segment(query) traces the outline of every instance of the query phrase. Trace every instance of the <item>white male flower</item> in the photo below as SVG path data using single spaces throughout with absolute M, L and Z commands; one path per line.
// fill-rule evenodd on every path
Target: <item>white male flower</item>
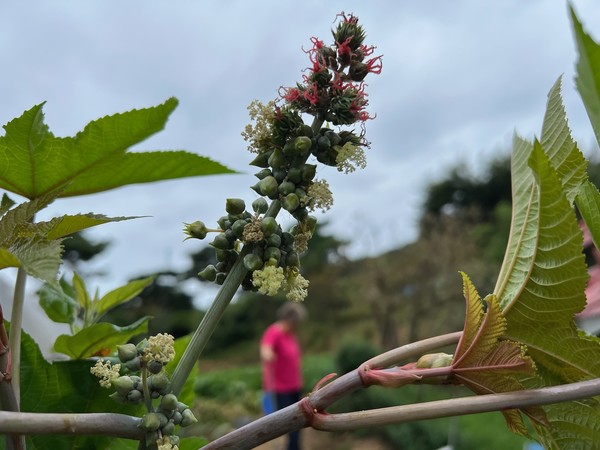
M 265 295 L 274 296 L 279 290 L 285 278 L 282 268 L 269 265 L 262 269 L 254 271 L 252 277 L 253 277 L 252 281 L 254 286 L 258 288 L 258 292 Z
M 149 337 L 146 345 L 143 351 L 142 358 L 145 362 L 156 361 L 164 365 L 173 360 L 175 355 L 174 344 L 174 337 L 169 334 L 160 333 L 156 335 Z
M 333 198 L 332 193 L 326 180 L 314 180 L 309 186 L 306 193 L 308 198 L 307 207 L 312 211 L 320 208 L 323 213 L 330 209 L 333 204 Z
M 291 301 L 300 302 L 304 300 L 308 294 L 307 290 L 309 283 L 299 272 L 296 268 L 294 268 L 288 271 L 288 276 L 286 277 L 285 288 L 287 291 L 286 298 Z
M 112 365 L 110 361 L 101 359 L 99 359 L 94 366 L 90 368 L 90 372 L 94 375 L 100 379 L 99 383 L 101 387 L 107 388 L 111 388 L 111 384 L 112 380 L 118 379 L 120 375 L 119 372 L 122 365 L 118 364 Z
M 339 149 L 336 158 L 336 163 L 338 171 L 346 173 L 350 173 L 355 171 L 357 167 L 363 169 L 366 167 L 366 157 L 363 148 L 351 142 L 347 142 Z

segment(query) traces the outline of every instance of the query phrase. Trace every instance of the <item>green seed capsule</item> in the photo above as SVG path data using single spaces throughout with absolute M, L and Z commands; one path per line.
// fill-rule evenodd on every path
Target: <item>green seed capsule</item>
M 268 237 L 277 231 L 278 225 L 275 219 L 271 217 L 264 217 L 261 223 L 261 230 L 266 238 L 267 237 Z
M 284 181 L 279 185 L 278 189 L 280 194 L 284 196 L 294 192 L 296 188 L 295 184 L 289 181 Z
M 288 162 L 283 153 L 281 149 L 275 149 L 271 155 L 268 159 L 268 163 L 272 168 L 277 169 L 284 167 Z
M 265 199 L 261 197 L 253 201 L 252 206 L 253 209 L 256 213 L 261 214 L 265 213 L 268 209 L 268 203 Z
M 228 213 L 234 215 L 238 215 L 243 213 L 245 209 L 245 203 L 243 199 L 235 198 L 230 198 L 226 199 L 226 208 L 225 208 Z
M 221 233 L 216 236 L 215 237 L 213 241 L 209 244 L 215 248 L 223 250 L 227 250 L 231 248 L 231 244 L 229 240 L 227 238 L 224 233 Z
M 244 265 L 247 270 L 252 271 L 261 269 L 263 265 L 263 259 L 257 255 L 252 253 L 247 255 L 246 255 L 243 260 Z
M 210 281 L 211 282 L 215 280 L 216 274 L 217 273 L 216 269 L 214 265 L 208 265 L 205 269 L 198 273 L 198 276 L 202 279 L 206 281 Z
M 268 176 L 261 180 L 256 185 L 258 188 L 257 192 L 261 195 L 270 197 L 274 195 L 277 195 L 278 191 L 278 183 L 274 176 Z
M 249 164 L 258 167 L 265 168 L 269 167 L 268 160 L 272 152 L 273 151 L 266 151 L 268 152 L 263 152 L 258 154 Z
M 286 210 L 290 212 L 294 212 L 300 206 L 300 202 L 298 198 L 295 193 L 291 193 L 287 195 L 281 200 L 282 207 Z
M 317 166 L 312 164 L 305 164 L 302 168 L 302 177 L 303 181 L 312 181 L 316 174 L 316 170 Z
M 302 136 L 299 137 L 295 139 L 295 148 L 298 154 L 303 154 L 309 151 L 312 145 L 312 141 L 310 137 Z

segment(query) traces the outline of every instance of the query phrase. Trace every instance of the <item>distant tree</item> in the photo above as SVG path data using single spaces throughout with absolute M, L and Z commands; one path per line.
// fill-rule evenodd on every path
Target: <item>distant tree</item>
M 74 266 L 83 261 L 89 261 L 105 250 L 111 244 L 108 241 L 94 242 L 85 237 L 85 234 L 81 232 L 75 232 L 63 241 L 64 251 L 62 257 L 64 261 L 68 262 Z

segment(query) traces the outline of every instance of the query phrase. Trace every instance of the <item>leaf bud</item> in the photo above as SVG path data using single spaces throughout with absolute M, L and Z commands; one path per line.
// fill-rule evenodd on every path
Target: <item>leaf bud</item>
M 138 356 L 138 352 L 136 346 L 131 343 L 126 344 L 117 346 L 118 357 L 121 362 L 124 363 Z
M 245 203 L 243 199 L 235 198 L 230 198 L 226 199 L 226 208 L 225 208 L 228 213 L 234 215 L 238 215 L 243 213 L 245 209 Z
M 253 201 L 252 206 L 253 209 L 256 213 L 261 214 L 265 213 L 268 209 L 268 203 L 264 198 L 260 197 Z
M 250 253 L 244 257 L 243 262 L 246 269 L 250 271 L 259 270 L 263 265 L 263 259 L 256 255 L 257 254 Z
M 416 368 L 433 368 L 446 367 L 450 365 L 454 356 L 441 352 L 439 353 L 427 354 L 420 357 L 416 364 Z
M 205 269 L 198 273 L 198 276 L 202 279 L 206 281 L 210 281 L 210 282 L 214 281 L 216 277 L 217 271 L 214 265 L 208 265 Z

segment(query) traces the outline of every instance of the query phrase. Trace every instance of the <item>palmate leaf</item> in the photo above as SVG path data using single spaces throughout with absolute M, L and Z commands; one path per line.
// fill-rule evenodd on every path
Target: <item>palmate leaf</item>
M 534 363 L 525 353 L 523 346 L 515 342 L 502 339 L 506 326 L 506 320 L 503 316 L 495 296 L 489 296 L 483 301 L 466 274 L 462 273 L 463 281 L 463 291 L 467 305 L 464 331 L 455 352 L 452 364 L 453 377 L 477 394 L 485 394 L 516 391 L 525 389 L 517 377 L 534 374 Z M 521 435 L 529 435 L 519 410 L 504 410 L 503 414 L 510 430 Z M 545 422 L 543 410 L 539 408 L 529 408 L 523 411 L 533 420 L 541 423 Z
M 148 326 L 148 322 L 152 317 L 146 316 L 127 326 L 121 327 L 105 322 L 96 323 L 83 329 L 74 335 L 60 335 L 57 339 L 54 346 L 54 350 L 60 353 L 63 353 L 74 359 L 84 359 L 104 351 L 113 349 L 118 345 L 126 343 L 131 337 L 141 334 L 147 333 Z
M 4 126 L 6 136 L 0 137 L 0 157 L 4 163 L 0 166 L 0 188 L 34 199 L 61 188 L 60 197 L 78 195 L 102 191 L 133 183 L 141 183 L 174 178 L 233 172 L 225 167 L 204 157 L 182 151 L 168 152 L 127 153 L 129 148 L 161 130 L 177 104 L 177 100 L 172 98 L 155 107 L 131 111 L 102 118 L 91 122 L 74 137 L 59 138 L 50 133 L 43 121 L 42 104 L 35 106 Z
M 58 271 L 62 262 L 61 257 L 62 249 L 61 240 L 47 240 L 40 237 L 28 239 L 20 239 L 14 242 L 8 247 L 0 247 L 0 269 L 11 267 L 22 267 L 30 275 L 44 281 L 51 283 L 55 282 Z

